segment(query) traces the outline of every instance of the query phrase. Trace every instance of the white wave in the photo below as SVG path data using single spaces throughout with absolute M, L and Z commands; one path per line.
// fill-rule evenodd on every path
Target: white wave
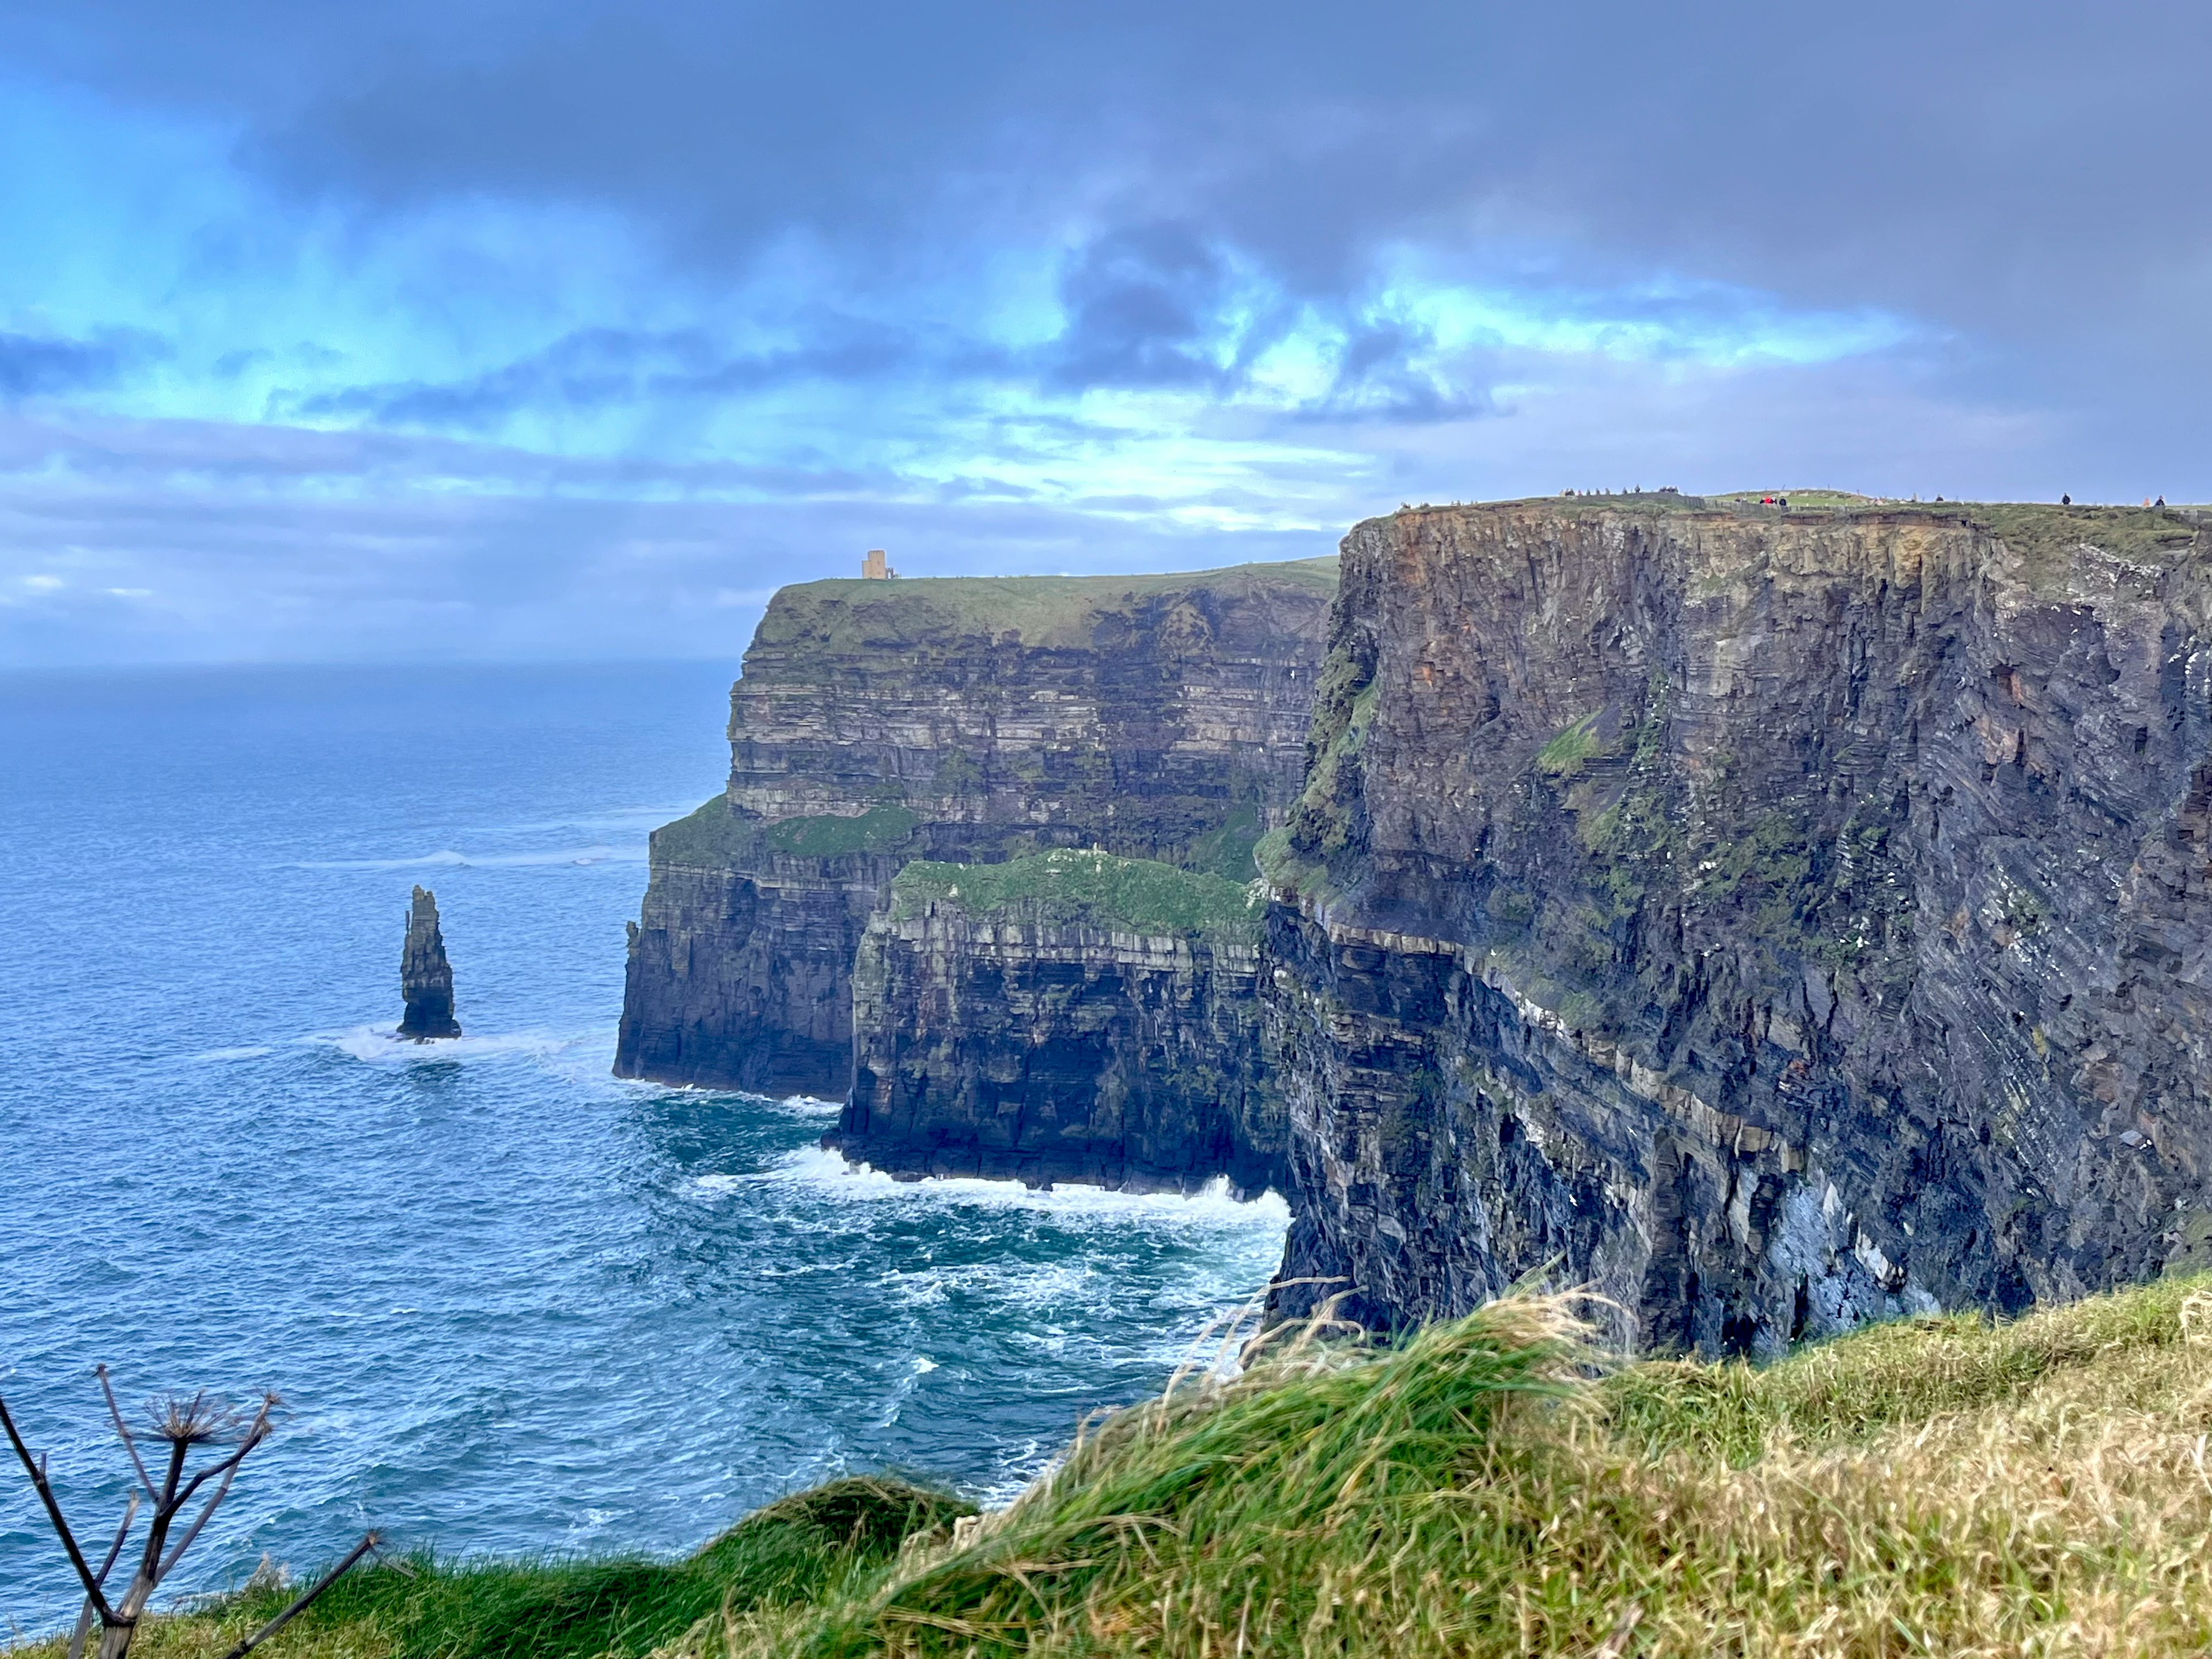
M 758 1179 L 805 1186 L 830 1198 L 855 1201 L 988 1206 L 1074 1217 L 1147 1218 L 1182 1223 L 1196 1222 L 1279 1231 L 1289 1224 L 1288 1204 L 1272 1192 L 1256 1200 L 1243 1202 L 1231 1196 L 1226 1178 L 1217 1178 L 1194 1194 L 1132 1194 L 1066 1182 L 1048 1189 L 1029 1188 L 1018 1182 L 936 1176 L 905 1182 L 830 1150 L 813 1146 L 785 1155 Z
M 274 1052 L 273 1047 L 264 1045 L 254 1045 L 216 1049 L 186 1056 L 187 1063 L 216 1063 L 254 1059 L 266 1056 Z
M 912 1369 L 916 1376 L 940 1369 L 939 1364 L 929 1356 L 917 1353 L 912 1357 Z
M 988 1298 L 1000 1304 L 1024 1309 L 1060 1309 L 1098 1306 L 1102 1291 L 1111 1288 L 1095 1265 L 1084 1262 L 1034 1263 L 1004 1260 L 958 1265 L 893 1271 L 884 1275 L 880 1281 L 896 1301 L 910 1308 L 942 1304 L 954 1291 Z M 1031 1335 L 1051 1346 L 1064 1332 L 1016 1333 L 1018 1341 Z
M 803 1095 L 794 1095 L 778 1100 L 772 1100 L 769 1103 L 777 1110 L 788 1115 L 800 1118 L 815 1119 L 836 1117 L 842 1111 L 842 1103 Z
M 583 1036 L 541 1033 L 515 1033 L 471 1036 L 422 1042 L 399 1036 L 391 1025 L 362 1025 L 341 1031 L 314 1034 L 300 1040 L 310 1045 L 333 1048 L 356 1060 L 372 1064 L 404 1065 L 430 1061 L 465 1062 L 520 1055 L 545 1057 L 559 1054 L 589 1039 Z
M 730 1174 L 714 1174 L 697 1177 L 688 1183 L 689 1189 L 697 1194 L 708 1197 L 721 1196 L 743 1188 L 750 1183 L 746 1176 Z
M 291 867 L 319 870 L 387 871 L 422 867 L 507 868 L 646 862 L 647 854 L 643 845 L 619 847 L 601 843 L 542 851 L 503 854 L 468 854 L 448 848 L 425 854 L 397 858 L 298 861 Z

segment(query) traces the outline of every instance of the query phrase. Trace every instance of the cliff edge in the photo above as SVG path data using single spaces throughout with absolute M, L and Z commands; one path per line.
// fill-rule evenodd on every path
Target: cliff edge
M 1222 1176 L 1239 1197 L 1286 1186 L 1285 1127 L 1267 1083 L 1255 993 L 1263 902 L 1258 886 L 1093 851 L 1061 850 L 994 865 L 909 863 L 892 884 L 890 905 L 868 923 L 854 970 L 855 1084 L 830 1144 L 854 1159 L 905 1174 L 1020 1179 L 1034 1186 L 1063 1180 L 1127 1191 L 1194 1191 Z
M 2204 526 L 2178 511 L 1850 503 L 1814 512 L 1662 495 L 1401 511 L 1349 534 L 1301 802 L 1261 852 L 1273 881 L 1266 1000 L 1291 1121 L 1294 1215 L 1286 1276 L 1339 1279 L 1355 1316 L 1386 1328 L 1464 1312 L 1540 1268 L 1612 1297 L 1642 1346 L 1764 1354 L 1869 1318 L 1936 1306 L 2021 1310 L 2202 1261 L 2212 1238 L 2202 1186 L 2212 1162 L 2212 672 Z M 1278 1293 L 1278 1313 L 1310 1303 L 1306 1287 Z
M 616 1072 L 625 1076 L 842 1097 L 853 1082 L 852 966 L 864 933 L 910 859 L 996 861 L 1057 848 L 1088 848 L 1249 880 L 1254 843 L 1297 797 L 1336 561 L 1326 559 L 1168 575 L 818 581 L 780 590 L 759 627 L 730 702 L 732 769 L 726 793 L 653 836 L 650 885 L 631 939 Z

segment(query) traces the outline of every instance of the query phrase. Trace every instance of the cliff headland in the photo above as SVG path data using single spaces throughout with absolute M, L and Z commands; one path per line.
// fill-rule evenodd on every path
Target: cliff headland
M 1265 994 L 1293 1159 L 1291 1273 L 1350 1285 L 1352 1316 L 1389 1328 L 1464 1312 L 1540 1269 L 1604 1291 L 1640 1346 L 1767 1355 L 1863 1321 L 1940 1307 L 2016 1311 L 2202 1262 L 2212 1230 L 2202 1184 L 2212 1161 L 2207 803 L 2212 790 L 2212 666 L 2205 520 L 2184 511 L 1839 501 L 1815 510 L 1638 495 L 1401 511 L 1350 533 L 1301 802 L 1262 852 L 1273 887 Z
M 1158 866 L 1158 881 L 1185 872 L 1242 884 L 1257 878 L 1251 849 L 1297 795 L 1336 562 L 1329 559 L 1167 576 L 822 581 L 781 591 L 769 606 L 731 696 L 732 778 L 726 793 L 653 837 L 650 887 L 631 941 L 617 1070 L 623 1075 L 843 1098 L 854 1084 L 854 968 L 872 922 L 887 921 L 894 879 L 912 860 L 998 862 L 1055 848 L 1091 848 Z M 1002 1098 L 1015 1115 L 1056 1075 L 1058 1153 L 1015 1162 L 1042 1180 L 1127 1167 L 1128 1184 L 1181 1184 L 1196 1164 L 1153 1142 L 1123 1157 L 1117 1132 L 1084 1132 L 1067 1115 L 1085 1109 L 1070 1066 L 1097 1066 L 1094 1088 L 1115 1096 L 1135 1060 L 1117 1046 L 1146 1024 L 1133 1001 L 1103 1013 L 1109 941 L 1057 934 L 994 943 L 991 961 L 1016 978 L 1090 974 L 1089 1036 L 1024 1069 L 1036 1082 Z M 889 1169 L 911 1174 L 942 1167 L 954 1142 L 926 1128 L 890 1139 L 866 1109 L 846 1128 Z M 975 1144 L 1037 1146 L 1033 1127 L 992 1130 Z M 1280 1141 L 1240 1164 L 1249 1172 L 1279 1167 Z
M 654 838 L 653 887 L 633 942 L 620 1067 L 628 1073 L 847 1094 L 835 1145 L 888 1170 L 1185 1188 L 1215 1176 L 1286 1190 L 1294 1216 L 1280 1316 L 1344 1290 L 1344 1312 L 1377 1329 L 1461 1315 L 1540 1270 L 1602 1291 L 1634 1347 L 1764 1355 L 1871 1319 L 1958 1307 L 2012 1312 L 2210 1261 L 2207 858 L 2212 712 L 2205 524 L 2196 511 L 1663 494 L 1405 509 L 1355 527 L 1335 565 L 1257 567 L 1177 578 L 817 583 L 777 596 L 733 694 L 730 792 Z M 1238 895 L 1256 843 L 1265 904 Z

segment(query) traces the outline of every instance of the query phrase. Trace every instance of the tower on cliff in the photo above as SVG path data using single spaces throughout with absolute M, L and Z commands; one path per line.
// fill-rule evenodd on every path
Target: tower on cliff
M 863 559 L 862 578 L 871 580 L 887 580 L 896 577 L 897 572 L 887 565 L 885 550 L 869 550 Z
M 460 1036 L 462 1031 L 454 1017 L 453 976 L 443 943 L 434 896 L 419 885 L 413 887 L 411 905 L 403 951 L 401 975 L 404 1013 L 398 1030 L 399 1036 L 419 1042 Z

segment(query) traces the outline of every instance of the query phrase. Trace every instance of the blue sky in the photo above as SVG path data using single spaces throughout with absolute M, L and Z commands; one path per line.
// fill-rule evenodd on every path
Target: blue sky
M 2212 342 L 2211 161 L 2195 77 L 2212 32 L 2202 8 L 1889 5 L 1850 8 L 1419 5 L 390 4 L 367 9 L 91 0 L 0 9 L 0 663 L 734 655 L 775 585 L 852 569 L 877 544 L 908 574 L 1185 568 L 1325 551 L 1356 518 L 1411 501 L 1674 483 L 1689 489 L 1821 483 L 1902 495 L 2212 497 L 2201 408 Z

